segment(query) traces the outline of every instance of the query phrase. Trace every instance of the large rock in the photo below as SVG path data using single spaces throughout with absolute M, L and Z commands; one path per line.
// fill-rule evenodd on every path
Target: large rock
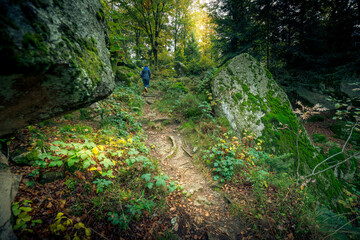
M 27 0 L 22 1 L 0 0 L 0 59 L 0 136 L 10 133 L 17 129 L 37 121 L 39 121 L 89 105 L 109 95 L 112 91 L 115 85 L 109 57 L 109 52 L 106 46 L 107 35 L 103 7 L 99 0 L 43 0 L 39 1 Z
M 181 62 L 177 61 L 175 61 L 174 65 L 174 69 L 176 72 L 177 76 L 181 77 L 182 76 L 186 75 L 188 71 L 187 67 Z
M 299 87 L 301 88 L 297 88 L 295 92 L 297 95 L 298 96 L 306 101 L 311 104 L 311 106 L 318 104 L 322 105 L 324 107 L 329 108 L 327 109 L 332 110 L 336 109 L 335 106 L 334 102 L 330 102 L 329 100 L 326 100 L 330 97 L 324 93 L 320 91 L 309 90 L 303 87 Z
M 0 228 L 0 239 L 5 239 L 10 240 L 17 239 L 13 232 L 11 222 L 11 210 L 12 202 L 16 195 L 17 191 L 21 178 L 21 176 L 17 175 L 11 173 L 9 169 L 1 167 L 0 170 Z M 7 160 L 5 156 L 0 152 L 0 157 L 2 164 L 7 165 Z
M 214 99 L 218 101 L 216 113 L 227 118 L 231 126 L 240 138 L 241 134 L 244 130 L 254 133 L 258 137 L 264 140 L 266 151 L 278 154 L 290 153 L 289 161 L 293 161 L 293 169 L 297 169 L 297 151 L 299 149 L 300 163 L 300 174 L 307 175 L 324 157 L 318 153 L 312 144 L 302 125 L 293 112 L 289 101 L 286 94 L 277 84 L 272 77 L 271 73 L 262 67 L 261 64 L 248 54 L 242 54 L 227 62 L 218 72 L 215 76 L 212 87 Z M 333 172 L 330 170 L 318 176 L 317 181 L 317 187 L 324 200 L 327 200 L 335 208 L 338 198 L 342 196 L 340 183 L 335 179 Z M 302 133 L 299 137 L 299 146 L 297 150 L 296 135 L 300 129 Z M 328 165 L 324 164 L 318 170 L 323 169 Z

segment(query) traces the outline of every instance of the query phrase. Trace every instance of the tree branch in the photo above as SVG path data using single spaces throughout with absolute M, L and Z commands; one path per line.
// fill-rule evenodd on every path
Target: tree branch
M 317 164 L 314 168 L 312 172 L 312 174 L 314 174 L 316 169 L 321 165 L 327 161 L 338 155 L 342 153 L 344 153 L 345 148 L 349 141 L 353 133 L 354 128 L 355 128 L 358 123 L 359 122 L 355 122 L 355 123 L 352 127 L 351 131 L 344 145 L 343 146 L 342 151 L 335 154 L 329 157 Z

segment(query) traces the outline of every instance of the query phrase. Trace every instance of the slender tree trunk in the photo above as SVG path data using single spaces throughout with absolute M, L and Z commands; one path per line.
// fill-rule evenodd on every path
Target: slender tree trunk
M 270 67 L 270 38 L 269 40 L 270 36 L 270 28 L 269 24 L 270 25 L 269 21 L 267 21 L 266 26 L 266 59 L 267 63 L 266 63 L 268 70 Z
M 136 28 L 135 31 L 135 36 L 136 52 L 136 58 L 139 59 L 140 57 L 140 38 L 141 34 L 139 29 Z

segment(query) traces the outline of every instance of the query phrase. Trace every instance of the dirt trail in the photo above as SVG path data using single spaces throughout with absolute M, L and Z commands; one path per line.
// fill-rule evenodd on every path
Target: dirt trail
M 195 229 L 195 232 L 206 233 L 200 238 L 207 239 L 240 239 L 241 224 L 229 218 L 227 203 L 223 196 L 210 187 L 215 185 L 211 179 L 207 179 L 201 171 L 194 164 L 191 157 L 191 150 L 185 144 L 182 136 L 177 129 L 180 125 L 170 122 L 168 117 L 151 108 L 151 104 L 158 98 L 157 93 L 145 97 L 147 103 L 144 107 L 144 115 L 145 121 L 152 124 L 145 124 L 145 128 L 148 135 L 148 144 L 153 146 L 151 154 L 158 159 L 162 160 L 161 165 L 163 170 L 172 180 L 176 180 L 183 186 L 187 193 L 186 199 L 182 200 L 184 204 L 179 204 L 173 207 L 169 202 L 170 211 L 185 213 L 172 219 L 173 229 L 185 238 L 196 239 L 195 234 L 191 234 L 187 229 Z M 179 210 L 179 205 L 184 208 Z M 163 124 L 168 122 L 170 124 Z

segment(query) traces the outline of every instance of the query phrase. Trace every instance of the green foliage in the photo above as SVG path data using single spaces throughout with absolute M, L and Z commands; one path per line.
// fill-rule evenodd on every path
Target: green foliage
M 78 124 L 74 126 L 70 125 L 64 125 L 59 129 L 60 133 L 66 133 L 83 134 L 91 134 L 93 131 L 92 127 L 84 125 Z
M 115 212 L 109 212 L 107 215 L 109 216 L 107 220 L 111 222 L 114 225 L 118 225 L 120 229 L 126 229 L 129 227 L 129 223 L 134 219 L 135 219 L 139 220 L 145 210 L 146 211 L 151 214 L 151 212 L 155 206 L 154 200 L 150 199 L 150 200 L 143 197 L 143 192 L 141 197 L 134 200 L 132 200 L 127 204 L 124 212 L 119 214 Z
M 109 180 L 105 179 L 101 179 L 99 178 L 92 182 L 95 184 L 96 184 L 97 192 L 97 193 L 101 192 L 100 193 L 104 191 L 105 188 L 112 184 L 113 184 L 113 182 Z
M 354 123 L 342 121 L 338 121 L 333 125 L 331 126 L 331 130 L 335 133 L 338 138 L 345 140 L 349 137 L 351 128 L 352 128 Z M 357 146 L 360 144 L 360 133 L 356 126 L 350 138 L 349 142 Z
M 59 212 L 56 217 L 53 223 L 49 226 L 50 230 L 50 232 L 54 234 L 54 235 L 61 236 L 65 233 L 65 237 L 70 239 L 70 238 L 78 240 L 82 239 L 83 240 L 87 240 L 91 239 L 91 231 L 90 229 L 85 227 L 85 225 L 81 222 L 74 224 L 73 220 L 64 215 L 62 212 Z M 70 234 L 68 234 L 69 228 L 70 230 Z
M 18 202 L 14 202 L 12 206 L 12 212 L 16 219 L 16 223 L 13 227 L 14 230 L 17 230 L 29 232 L 34 232 L 28 227 L 34 227 L 36 223 L 37 224 L 39 224 L 43 222 L 40 220 L 32 220 L 32 216 L 30 214 L 33 210 L 31 206 L 32 201 L 26 200 L 24 200 L 21 204 Z
M 117 213 L 109 212 L 108 215 L 108 221 L 109 221 L 114 225 L 118 225 L 120 229 L 127 229 L 130 222 L 130 221 L 129 217 L 125 214 L 122 214 L 118 215 Z
M 313 134 L 313 141 L 316 143 L 324 143 L 328 140 L 326 140 L 326 136 L 322 134 Z
M 203 158 L 207 164 L 213 167 L 213 171 L 215 175 L 213 180 L 219 180 L 223 182 L 231 179 L 234 173 L 235 167 L 239 165 L 241 166 L 245 164 L 242 159 L 236 157 L 237 153 L 237 145 L 235 141 L 231 142 L 227 142 L 223 139 L 219 139 L 219 143 L 211 148 L 211 150 L 205 151 Z

